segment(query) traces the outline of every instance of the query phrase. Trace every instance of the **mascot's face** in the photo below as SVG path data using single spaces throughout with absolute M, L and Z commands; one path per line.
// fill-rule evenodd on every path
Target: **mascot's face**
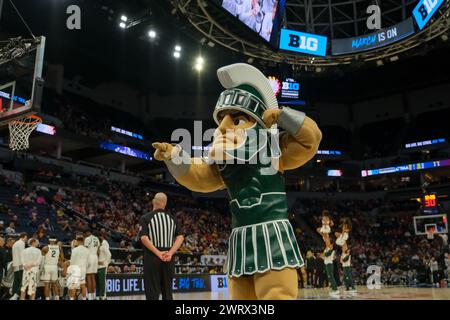
M 245 113 L 232 110 L 225 110 L 219 114 L 218 119 L 220 122 L 219 127 L 215 130 L 213 142 L 212 146 L 209 152 L 209 157 L 217 161 L 230 159 L 230 155 L 225 151 L 231 151 L 237 149 L 245 143 L 247 138 L 246 130 L 250 129 L 256 125 L 256 121 Z

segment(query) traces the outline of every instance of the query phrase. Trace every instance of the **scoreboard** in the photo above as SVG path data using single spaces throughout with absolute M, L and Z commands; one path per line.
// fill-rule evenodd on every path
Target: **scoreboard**
M 438 199 L 435 193 L 430 193 L 432 194 L 425 194 L 421 200 L 422 204 L 422 211 L 426 214 L 435 214 L 439 213 L 439 208 Z

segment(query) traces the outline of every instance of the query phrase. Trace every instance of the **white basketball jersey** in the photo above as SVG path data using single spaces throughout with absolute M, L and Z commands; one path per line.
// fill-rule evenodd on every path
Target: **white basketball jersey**
M 85 239 L 84 246 L 89 249 L 90 256 L 91 255 L 97 255 L 98 253 L 98 249 L 100 245 L 100 241 L 99 240 L 96 236 L 92 235 L 91 235 L 86 238 Z
M 44 259 L 44 265 L 57 265 L 59 260 L 60 253 L 60 249 L 58 245 L 48 245 L 48 252 L 45 254 Z
M 87 266 L 89 254 L 89 250 L 84 246 L 80 245 L 73 249 L 71 254 L 70 265 L 76 265 L 80 267 L 81 268 L 85 269 Z

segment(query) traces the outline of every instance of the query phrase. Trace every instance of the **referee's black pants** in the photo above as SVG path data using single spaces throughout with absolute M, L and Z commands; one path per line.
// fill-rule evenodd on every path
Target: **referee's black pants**
M 165 262 L 161 261 L 158 257 L 148 250 L 144 250 L 144 281 L 146 300 L 158 300 L 161 293 L 162 297 L 162 300 L 173 300 L 172 291 L 173 280 L 174 274 L 174 265 L 173 261 L 169 262 Z

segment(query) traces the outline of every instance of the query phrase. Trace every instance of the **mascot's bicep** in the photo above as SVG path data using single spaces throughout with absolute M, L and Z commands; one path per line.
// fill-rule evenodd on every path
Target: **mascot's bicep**
M 310 118 L 306 117 L 302 126 L 295 135 L 291 135 L 285 132 L 280 137 L 281 159 L 281 163 L 283 170 L 292 170 L 302 166 L 313 158 L 317 152 L 322 138 L 322 134 L 316 123 Z

